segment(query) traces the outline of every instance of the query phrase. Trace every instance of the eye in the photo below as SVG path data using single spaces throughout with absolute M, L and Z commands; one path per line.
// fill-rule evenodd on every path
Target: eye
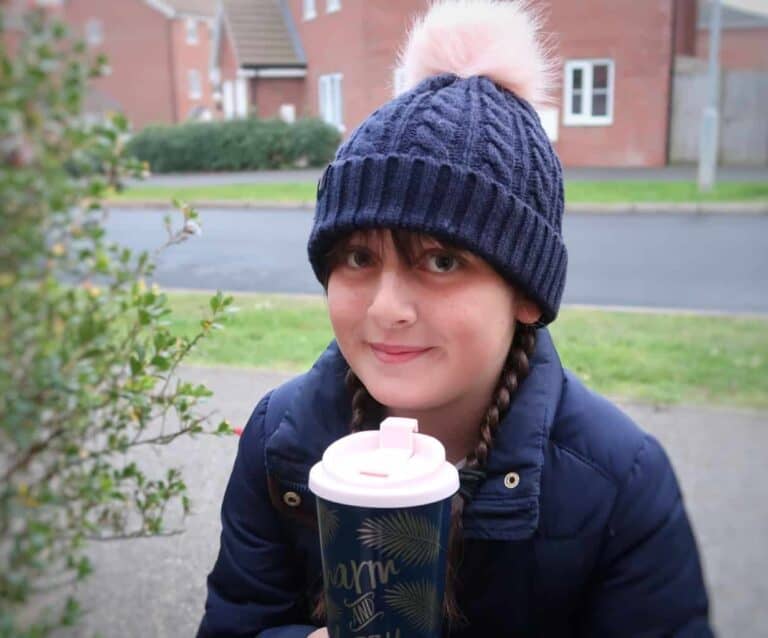
M 347 252 L 344 260 L 345 266 L 355 269 L 360 269 L 371 265 L 373 261 L 371 254 L 368 250 L 360 248 L 350 248 Z
M 452 254 L 447 252 L 436 252 L 426 255 L 425 260 L 428 271 L 439 273 L 447 273 L 456 270 L 461 264 L 459 258 Z

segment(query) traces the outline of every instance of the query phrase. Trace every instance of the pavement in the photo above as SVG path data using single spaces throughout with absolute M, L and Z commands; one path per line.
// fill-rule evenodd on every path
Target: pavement
M 317 181 L 322 173 L 322 168 L 298 170 L 281 170 L 180 174 L 158 174 L 138 183 L 145 185 L 168 186 L 178 186 L 256 183 L 278 183 L 312 181 Z M 564 176 L 566 180 L 582 181 L 604 181 L 627 180 L 636 181 L 659 180 L 666 181 L 693 180 L 697 179 L 697 167 L 693 165 L 675 165 L 654 168 L 615 167 L 564 168 Z M 718 168 L 717 179 L 724 181 L 768 181 L 768 166 L 729 166 Z
M 568 217 L 577 214 L 599 215 L 636 214 L 658 215 L 679 214 L 696 215 L 711 214 L 768 215 L 768 201 L 746 201 L 744 202 L 688 202 L 666 203 L 653 202 L 601 203 L 566 203 L 565 212 Z M 314 200 L 268 201 L 199 199 L 195 199 L 192 203 L 197 210 L 231 210 L 264 211 L 287 210 L 314 211 L 316 204 Z M 115 200 L 106 202 L 107 207 L 123 209 L 153 209 L 172 210 L 176 208 L 171 202 L 163 199 L 149 199 L 145 200 Z
M 700 549 L 711 599 L 713 623 L 719 636 L 765 636 L 768 625 L 768 545 L 768 502 L 764 489 L 768 475 L 764 452 L 768 445 L 768 412 L 695 406 L 659 407 L 647 404 L 617 401 L 620 407 L 664 444 L 677 473 Z M 91 636 L 95 631 L 111 638 L 172 638 L 193 636 L 203 611 L 206 578 L 218 551 L 220 527 L 218 512 L 237 446 L 236 436 L 222 438 L 202 437 L 182 439 L 163 449 L 142 451 L 141 464 L 159 473 L 169 466 L 181 467 L 193 501 L 193 514 L 186 519 L 184 534 L 163 538 L 97 543 L 91 552 L 97 570 L 79 591 L 81 601 L 88 611 L 84 625 L 64 636 Z M 186 380 L 205 384 L 215 392 L 208 405 L 236 425 L 243 425 L 261 395 L 288 378 L 286 374 L 248 369 L 185 367 L 180 375 Z

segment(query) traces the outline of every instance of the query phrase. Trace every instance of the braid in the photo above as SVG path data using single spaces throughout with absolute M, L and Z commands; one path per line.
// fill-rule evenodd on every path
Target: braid
M 371 397 L 364 385 L 350 368 L 345 375 L 345 384 L 351 397 L 352 411 L 352 416 L 349 427 L 351 433 L 359 432 L 366 429 L 366 423 L 372 415 L 380 415 L 384 408 Z M 314 620 L 321 623 L 326 621 L 325 600 L 322 580 L 319 584 L 319 591 L 315 592 L 314 607 L 311 615 Z
M 350 368 L 347 372 L 345 378 L 345 383 L 352 397 L 352 417 L 350 425 L 350 433 L 358 432 L 362 430 L 366 415 L 366 408 L 373 400 L 365 387 L 359 379 Z
M 477 469 L 485 466 L 500 422 L 509 408 L 514 394 L 530 371 L 530 359 L 535 349 L 537 324 L 525 324 L 517 323 L 515 334 L 491 403 L 481 423 L 479 440 L 474 450 L 467 458 L 467 469 Z M 449 540 L 446 588 L 443 606 L 449 629 L 466 621 L 459 608 L 456 597 L 458 571 L 463 555 L 463 508 L 471 499 L 460 491 L 452 498 L 451 525 Z M 350 424 L 350 432 L 362 431 L 372 412 L 380 415 L 384 407 L 374 400 L 357 376 L 350 368 L 346 374 L 345 383 L 352 398 L 352 416 Z M 325 601 L 321 582 L 319 592 L 316 596 L 312 618 L 319 622 L 325 622 Z
M 536 341 L 536 325 L 523 324 L 517 323 L 515 334 L 492 401 L 481 424 L 479 440 L 475 449 L 467 458 L 467 469 L 476 469 L 484 467 L 491 449 L 499 423 L 510 406 L 513 396 L 530 371 L 529 359 L 534 353 Z M 463 509 L 471 499 L 463 489 L 452 498 L 451 529 L 449 538 L 445 596 L 443 605 L 448 624 L 449 632 L 452 626 L 465 624 L 466 620 L 459 608 L 456 597 L 459 567 L 463 558 Z

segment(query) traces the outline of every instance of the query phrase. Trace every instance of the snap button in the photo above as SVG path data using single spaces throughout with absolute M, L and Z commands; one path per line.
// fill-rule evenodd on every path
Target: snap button
M 517 487 L 520 481 L 519 475 L 515 472 L 511 472 L 505 475 L 504 481 L 504 485 L 509 489 L 513 489 Z
M 301 503 L 301 498 L 296 492 L 290 491 L 283 494 L 283 500 L 285 504 L 291 507 L 298 507 Z

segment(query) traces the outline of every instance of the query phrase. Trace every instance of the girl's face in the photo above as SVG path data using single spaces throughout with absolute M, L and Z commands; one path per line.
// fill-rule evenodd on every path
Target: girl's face
M 400 254 L 389 231 L 360 231 L 339 242 L 330 259 L 330 274 L 327 284 L 327 299 L 331 323 L 341 351 L 353 371 L 377 401 L 392 410 L 432 410 L 465 403 L 481 396 L 488 398 L 495 387 L 513 338 L 515 318 L 530 323 L 539 317 L 536 306 L 516 296 L 514 289 L 485 261 L 469 252 L 450 248 L 428 237 L 409 242 L 409 259 Z

